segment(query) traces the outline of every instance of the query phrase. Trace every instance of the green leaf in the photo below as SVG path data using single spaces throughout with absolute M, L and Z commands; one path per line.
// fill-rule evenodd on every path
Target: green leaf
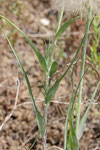
M 34 141 L 32 145 L 29 149 L 29 150 L 33 150 L 32 149 L 36 143 L 39 137 L 39 132 L 38 134 Z
M 61 81 L 57 80 L 55 83 L 50 89 L 47 93 L 46 95 L 45 102 L 46 104 L 50 104 L 50 103 L 56 92 L 59 86 L 59 82 Z
M 68 122 L 70 114 L 71 106 L 72 108 L 72 102 L 73 98 L 72 100 L 71 98 L 70 103 L 68 107 L 66 118 L 65 127 L 64 140 L 64 150 L 69 150 L 68 145 L 68 138 L 67 140 L 68 136 Z
M 77 137 L 79 141 L 80 139 L 83 134 L 83 133 L 86 123 L 88 113 L 93 102 L 97 91 L 100 85 L 100 80 L 93 94 L 89 105 L 85 113 L 81 119 L 80 122 L 78 132 L 78 134 Z
M 32 92 L 29 80 L 27 75 L 25 71 L 24 70 L 23 66 L 18 56 L 11 43 L 8 37 L 6 36 L 8 35 L 5 35 L 8 42 L 17 60 L 22 71 L 26 81 L 28 88 L 30 97 L 32 101 L 33 105 L 36 115 L 36 117 L 38 125 L 40 131 L 42 136 L 43 136 L 44 130 L 44 119 L 41 115 L 36 106 L 34 98 Z
M 24 37 L 32 48 L 36 55 L 44 71 L 47 72 L 48 71 L 46 63 L 44 58 L 41 53 L 37 50 L 35 46 L 31 41 L 21 29 L 20 29 L 12 22 L 5 17 L 1 15 L 0 16 L 1 18 L 5 20 L 11 25 L 24 36 Z
M 76 87 L 75 94 L 74 95 L 72 94 L 72 97 L 70 101 L 70 103 L 68 107 L 67 116 L 66 116 L 66 123 L 65 123 L 64 150 L 69 150 L 69 148 L 68 148 L 68 140 L 67 140 L 67 137 L 68 137 L 68 120 L 69 120 L 70 113 L 72 111 L 72 114 L 71 115 L 73 114 L 73 109 L 74 109 L 73 106 L 75 102 L 77 94 L 80 84 L 83 77 L 80 80 L 78 84 L 77 88 Z M 72 77 L 72 84 L 73 84 L 73 77 Z M 73 72 L 72 72 L 72 76 L 73 76 Z M 74 69 L 74 68 L 73 68 Z M 74 70 L 73 71 L 74 71 Z
M 50 74 L 50 76 L 51 78 L 53 74 L 57 71 L 58 67 L 58 62 L 56 61 L 54 61 L 51 67 Z
M 73 123 L 74 109 L 74 105 L 77 93 L 77 92 L 79 88 L 80 82 L 79 83 L 75 92 L 75 95 L 73 90 L 74 84 L 73 76 L 75 69 L 75 67 L 78 61 L 79 60 L 77 60 L 73 67 L 73 69 L 71 75 L 72 89 L 72 93 L 71 104 L 69 105 L 70 109 L 70 130 L 69 137 L 68 146 L 67 147 L 72 150 L 78 150 L 79 149 L 78 142 L 74 127 L 73 128 Z M 67 127 L 68 129 L 68 124 Z
M 73 127 L 72 116 L 70 112 L 70 128 L 69 141 L 69 146 L 71 150 L 78 150 L 79 149 L 78 142 L 75 132 L 74 128 Z
M 35 110 L 37 122 L 40 132 L 43 138 L 44 134 L 44 119 L 41 115 L 39 111 L 37 109 Z
M 85 34 L 84 36 L 79 47 L 79 48 L 76 53 L 69 66 L 62 76 L 59 78 L 49 90 L 46 95 L 46 96 L 45 100 L 46 104 L 50 104 L 51 101 L 59 87 L 59 85 L 61 81 L 65 76 L 69 70 L 72 66 L 76 59 L 79 53 L 85 38 Z
M 80 17 L 76 17 L 71 19 L 65 23 L 64 23 L 63 27 L 62 25 L 61 27 L 58 31 L 55 36 L 55 40 L 57 40 L 65 31 L 70 24 L 75 20 L 79 18 Z

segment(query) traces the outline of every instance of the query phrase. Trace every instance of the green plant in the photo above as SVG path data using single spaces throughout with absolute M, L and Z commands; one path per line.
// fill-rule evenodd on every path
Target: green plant
M 98 16 L 94 18 L 93 23 L 93 28 L 92 41 L 91 39 L 92 44 L 88 47 L 90 47 L 90 55 L 87 56 L 88 59 L 90 63 L 90 66 L 92 70 L 90 71 L 95 72 L 93 73 L 97 76 L 95 77 L 100 80 L 100 16 Z
M 29 80 L 27 75 L 20 60 L 20 59 L 11 43 L 8 37 L 5 33 L 3 29 L 2 29 L 9 44 L 19 64 L 24 76 L 29 90 L 29 94 L 32 101 L 36 116 L 38 127 L 42 137 L 43 141 L 43 149 L 46 150 L 47 132 L 47 125 L 48 111 L 51 101 L 59 87 L 60 83 L 62 80 L 66 75 L 70 68 L 73 66 L 72 75 L 71 74 L 72 90 L 72 96 L 68 109 L 66 118 L 65 131 L 64 146 L 64 150 L 78 150 L 79 148 L 79 140 L 82 136 L 86 121 L 88 113 L 89 110 L 96 94 L 98 88 L 100 84 L 100 82 L 98 82 L 97 86 L 93 94 L 89 105 L 85 113 L 81 119 L 80 115 L 81 105 L 80 107 L 82 96 L 82 91 L 83 83 L 84 71 L 85 63 L 88 37 L 88 33 L 90 28 L 91 22 L 91 15 L 92 11 L 90 7 L 89 7 L 88 11 L 88 15 L 86 29 L 84 36 L 75 55 L 67 69 L 55 82 L 52 86 L 51 81 L 51 80 L 58 68 L 58 62 L 54 59 L 54 55 L 57 41 L 59 37 L 63 34 L 67 27 L 75 20 L 79 18 L 79 17 L 72 18 L 61 26 L 62 19 L 64 10 L 64 8 L 62 8 L 57 30 L 53 39 L 50 43 L 48 49 L 46 50 L 46 54 L 44 58 L 41 53 L 37 50 L 35 46 L 26 35 L 23 31 L 19 29 L 16 25 L 9 20 L 3 16 L 0 15 L 1 18 L 5 20 L 11 25 L 24 36 L 27 41 L 32 48 L 38 59 L 45 74 L 44 94 L 45 100 L 44 111 L 44 115 L 42 116 L 37 107 L 33 96 Z M 80 79 L 79 83 L 75 92 L 74 92 L 73 88 L 74 84 L 73 73 L 74 73 L 75 63 L 77 63 L 77 57 L 82 47 L 83 46 L 82 62 Z M 75 127 L 73 123 L 73 118 L 75 110 L 75 105 L 77 93 L 79 90 L 79 96 L 77 110 L 76 126 L 76 130 L 75 131 Z M 68 133 L 68 122 L 70 126 L 69 136 Z

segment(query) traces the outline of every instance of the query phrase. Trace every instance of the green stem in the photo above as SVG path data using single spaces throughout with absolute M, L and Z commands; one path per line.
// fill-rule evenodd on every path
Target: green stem
M 87 23 L 86 28 L 86 34 L 84 44 L 83 52 L 82 57 L 81 72 L 80 78 L 82 78 L 84 74 L 85 62 L 86 57 L 86 53 L 88 41 L 88 34 L 91 22 L 91 17 L 92 13 L 91 8 L 89 8 L 88 15 Z M 80 84 L 79 91 L 79 95 L 78 104 L 77 113 L 76 128 L 76 136 L 78 134 L 78 130 L 80 121 L 80 113 L 81 107 L 82 93 L 83 83 L 83 79 L 82 79 Z
M 64 7 L 62 7 L 59 19 L 58 24 L 58 26 L 56 32 L 57 33 L 61 26 L 61 24 L 63 16 L 64 11 Z M 50 63 L 50 67 L 52 65 L 54 54 L 56 45 L 55 42 L 56 42 L 55 40 L 52 44 L 52 49 Z
M 57 33 L 60 28 L 63 16 L 64 12 L 64 8 L 63 6 L 60 14 L 60 17 L 58 22 L 58 26 L 56 32 Z
M 46 95 L 50 87 L 49 82 L 49 76 L 50 70 L 53 60 L 55 50 L 55 46 L 54 42 L 52 43 L 51 44 L 48 50 L 47 55 L 47 61 L 48 71 L 45 75 L 45 98 L 46 96 Z M 46 150 L 47 134 L 47 117 L 49 105 L 45 103 L 44 114 L 44 128 L 43 143 L 43 150 Z M 63 16 L 64 10 L 64 8 L 62 8 L 60 16 L 58 23 L 58 27 L 56 33 L 60 28 Z M 50 59 L 49 57 L 50 55 Z
M 50 107 L 46 104 L 45 103 L 44 114 L 44 129 L 43 142 L 43 150 L 44 150 L 48 149 L 46 148 L 47 138 L 47 121 L 48 107 Z
M 48 50 L 46 55 L 47 61 L 47 65 L 49 69 L 49 71 L 53 62 L 54 54 L 55 53 L 56 41 L 55 40 L 51 42 Z M 61 26 L 61 24 L 63 16 L 64 11 L 64 7 L 62 7 L 59 19 L 57 28 L 56 33 L 57 33 Z
M 49 107 L 45 102 L 44 113 L 44 129 L 43 142 L 43 150 L 44 150 L 48 149 L 46 148 L 47 138 L 47 121 L 48 107 Z M 49 73 L 50 72 L 46 73 L 45 78 L 45 96 L 47 92 L 48 92 L 49 88 Z

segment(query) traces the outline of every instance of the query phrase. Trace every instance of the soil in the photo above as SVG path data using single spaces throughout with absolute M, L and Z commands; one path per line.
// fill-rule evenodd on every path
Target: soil
M 0 131 L 0 150 L 28 150 L 31 146 L 36 138 L 38 134 L 38 129 L 36 121 L 35 116 L 34 110 L 30 99 L 27 86 L 19 65 L 8 44 L 3 33 L 1 31 L 0 38 L 0 61 L 1 59 L 0 68 L 0 126 L 4 122 L 5 118 L 8 119 L 3 125 Z M 46 47 L 49 43 L 49 39 L 52 38 L 57 27 L 58 14 L 59 14 L 53 6 L 52 7 L 49 0 L 7 0 L 5 2 L 0 0 L 0 13 L 12 21 L 25 32 L 30 39 L 34 42 L 39 51 L 44 55 Z M 52 101 L 52 102 L 48 111 L 47 143 L 47 148 L 53 150 L 59 149 L 57 147 L 64 148 L 64 136 L 65 120 L 69 101 L 70 101 L 72 91 L 70 78 L 71 76 L 71 69 L 65 78 L 61 83 L 57 93 Z M 45 82 L 44 81 L 44 74 L 33 51 L 24 38 L 3 20 L 2 21 L 2 26 L 12 42 L 19 56 L 31 83 L 32 91 L 38 108 L 41 113 L 43 113 L 44 104 L 43 97 L 41 90 L 43 91 L 43 87 L 41 81 Z M 83 36 L 84 31 L 85 21 L 79 20 L 71 25 L 57 43 L 58 47 L 55 54 L 56 59 L 59 60 L 59 72 L 53 80 L 57 79 L 63 70 L 64 65 L 64 70 L 70 62 L 79 46 L 79 44 Z M 100 150 L 100 106 L 98 102 L 100 100 L 100 96 L 98 92 L 95 99 L 95 100 L 89 113 L 84 134 L 80 141 L 80 150 Z M 87 72 L 84 79 L 83 100 L 82 109 L 81 107 L 82 115 L 88 104 L 92 94 L 97 83 L 97 80 L 91 72 Z M 74 77 L 75 88 L 77 86 L 79 79 L 80 63 L 78 63 Z M 42 150 L 42 141 L 40 135 L 35 145 L 32 149 L 35 150 Z M 16 93 L 18 93 L 17 106 L 13 112 L 12 111 L 14 107 L 16 99 Z M 64 16 L 63 22 L 67 20 L 66 16 Z M 12 113 L 9 118 L 9 119 L 5 117 Z

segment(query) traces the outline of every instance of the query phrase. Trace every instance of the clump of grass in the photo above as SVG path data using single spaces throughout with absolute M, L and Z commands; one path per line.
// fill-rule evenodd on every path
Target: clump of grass
M 81 119 L 80 115 L 82 95 L 83 82 L 85 66 L 86 53 L 88 40 L 88 35 L 92 19 L 92 10 L 90 6 L 91 5 L 88 5 L 88 9 L 87 18 L 86 28 L 83 39 L 82 40 L 76 53 L 70 64 L 63 74 L 57 79 L 53 85 L 51 85 L 51 80 L 53 76 L 56 72 L 58 68 L 58 63 L 54 58 L 55 49 L 56 47 L 58 38 L 62 35 L 69 25 L 75 20 L 79 18 L 80 17 L 77 17 L 73 18 L 66 22 L 61 26 L 64 10 L 64 6 L 63 4 L 58 24 L 58 26 L 53 39 L 51 43 L 51 40 L 49 46 L 46 52 L 45 57 L 39 52 L 35 46 L 22 30 L 19 28 L 12 22 L 3 16 L 0 15 L 1 18 L 5 20 L 11 25 L 24 36 L 26 40 L 32 48 L 32 49 L 36 55 L 39 62 L 40 63 L 45 75 L 44 94 L 45 100 L 44 111 L 44 115 L 42 116 L 37 107 L 32 92 L 30 84 L 28 77 L 20 60 L 20 59 L 10 41 L 8 37 L 5 33 L 3 29 L 2 29 L 9 44 L 19 64 L 24 76 L 29 90 L 29 94 L 32 101 L 36 116 L 36 118 L 40 134 L 41 134 L 43 141 L 43 150 L 47 149 L 46 145 L 47 141 L 47 128 L 48 110 L 52 99 L 56 93 L 62 80 L 67 74 L 70 68 L 73 66 L 71 78 L 72 86 L 72 98 L 71 98 L 66 117 L 65 131 L 64 144 L 64 150 L 78 150 L 79 148 L 79 141 L 83 133 L 87 118 L 88 112 L 91 106 L 97 91 L 100 84 L 100 81 L 99 81 L 95 90 L 93 94 L 89 105 Z M 75 66 L 75 61 L 77 64 L 77 57 L 79 53 L 82 48 L 83 45 L 82 61 L 81 68 L 80 80 L 75 92 L 74 91 L 73 89 L 74 83 L 73 75 Z M 75 110 L 76 110 L 77 115 L 76 122 L 75 126 L 73 123 L 73 118 Z M 79 95 L 77 109 L 75 109 L 75 107 L 77 92 L 79 92 Z M 68 135 L 68 133 L 68 123 L 70 126 L 70 130 Z

